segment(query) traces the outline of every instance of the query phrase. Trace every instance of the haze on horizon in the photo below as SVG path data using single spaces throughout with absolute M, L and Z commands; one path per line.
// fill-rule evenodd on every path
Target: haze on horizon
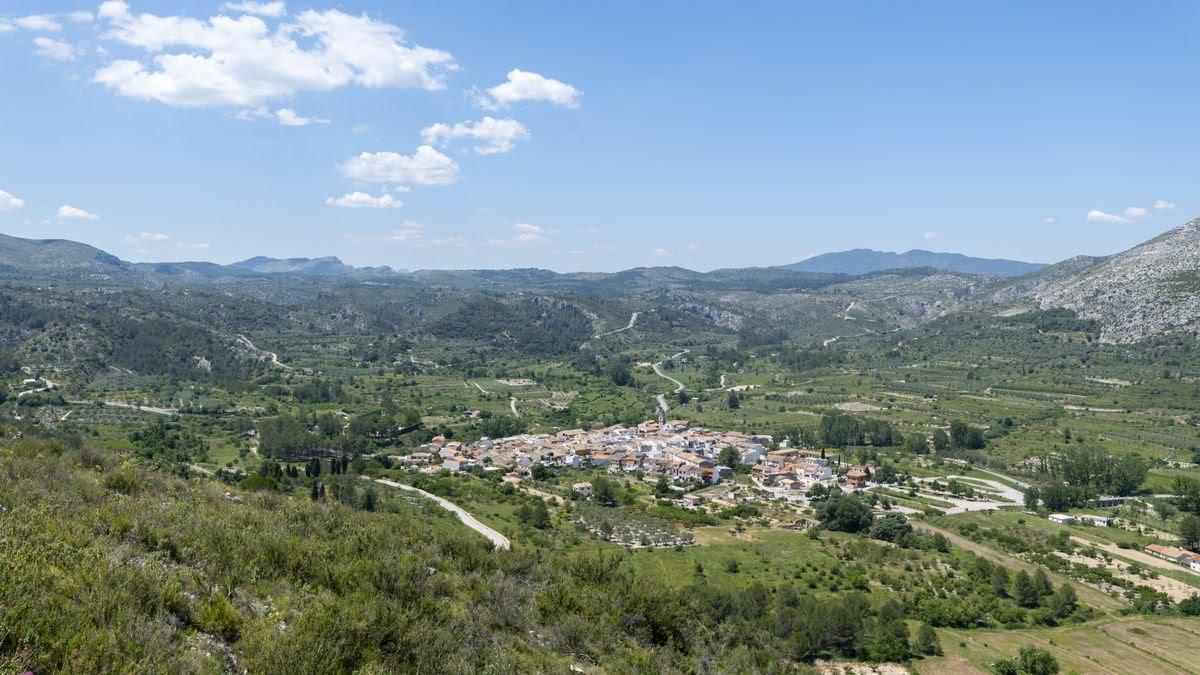
M 1192 46 L 1200 7 L 1192 3 L 1048 5 L 1038 3 L 770 5 L 608 3 L 594 7 L 535 2 L 503 7 L 486 2 L 399 7 L 381 0 L 330 2 L 41 2 L 14 0 L 0 10 L 0 84 L 10 105 L 0 108 L 0 231 L 19 237 L 78 239 L 134 261 L 338 256 L 349 264 L 418 268 L 540 267 L 562 271 L 611 271 L 649 264 L 700 269 L 788 264 L 825 251 L 866 248 L 903 252 L 915 248 L 1038 262 L 1120 251 L 1196 216 L 1195 176 L 1184 169 L 1200 148 L 1194 120 L 1200 89 Z

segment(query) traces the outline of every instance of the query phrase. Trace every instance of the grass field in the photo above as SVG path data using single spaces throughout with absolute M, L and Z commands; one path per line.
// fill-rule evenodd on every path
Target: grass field
M 1064 673 L 1127 675 L 1133 673 L 1144 675 L 1155 673 L 1200 673 L 1200 651 L 1193 647 L 1200 639 L 1200 619 L 1165 619 L 1129 618 L 1096 622 L 1081 626 L 1015 631 L 974 631 L 940 630 L 939 635 L 945 655 L 916 662 L 913 668 L 923 675 L 991 673 L 989 665 L 997 660 L 1014 656 L 1022 646 L 1030 644 L 1046 649 L 1055 655 Z

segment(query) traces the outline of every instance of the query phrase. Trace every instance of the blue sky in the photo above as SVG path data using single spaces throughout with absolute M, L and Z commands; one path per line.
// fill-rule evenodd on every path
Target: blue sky
M 1040 261 L 1119 251 L 1200 214 L 1196 161 L 1200 154 L 1200 3 L 933 2 L 753 3 L 677 2 L 279 2 L 65 2 L 5 0 L 0 9 L 0 233 L 84 240 L 132 261 L 336 255 L 353 264 L 410 268 L 541 267 L 565 271 L 676 264 L 696 269 L 783 264 L 820 252 L 858 247 L 898 250 L 922 248 Z

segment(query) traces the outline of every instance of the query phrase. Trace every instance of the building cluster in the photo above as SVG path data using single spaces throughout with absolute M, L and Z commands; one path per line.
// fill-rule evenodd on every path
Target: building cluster
M 734 468 L 721 464 L 722 452 L 732 447 L 737 456 L 737 464 L 750 466 L 752 479 L 760 487 L 783 496 L 804 495 L 816 484 L 831 485 L 838 477 L 825 459 L 785 448 L 772 450 L 771 436 L 720 431 L 694 426 L 686 421 L 646 421 L 634 427 L 619 425 L 594 430 L 570 429 L 551 434 L 525 434 L 496 439 L 487 438 L 468 444 L 436 437 L 412 454 L 393 458 L 412 466 L 426 466 L 427 471 L 446 470 L 457 472 L 477 467 L 527 474 L 536 466 L 571 468 L 596 467 L 615 473 L 640 472 L 649 476 L 664 476 L 673 484 L 716 484 L 729 477 Z M 866 470 L 852 468 L 845 476 L 847 488 L 865 488 L 869 475 Z
M 1048 518 L 1051 522 L 1062 525 L 1081 524 L 1085 524 L 1103 527 L 1109 527 L 1112 523 L 1113 519 L 1108 517 L 1096 515 L 1084 514 L 1074 514 L 1072 515 L 1055 513 L 1057 514 L 1051 514 Z
M 762 462 L 752 468 L 751 475 L 758 486 L 775 492 L 781 496 L 803 495 L 811 491 L 813 487 L 819 484 L 830 486 L 836 479 L 836 475 L 826 459 L 799 453 L 795 451 L 785 450 L 766 454 Z M 846 487 L 854 489 L 865 487 L 868 476 L 867 470 L 860 468 L 852 468 L 846 474 Z
M 436 437 L 418 452 L 395 459 L 416 465 L 428 464 L 440 458 L 440 468 L 459 472 L 477 466 L 527 473 L 535 466 L 578 468 L 589 466 L 603 468 L 613 472 L 642 472 L 652 475 L 665 475 L 671 482 L 715 484 L 730 475 L 732 468 L 720 465 L 720 455 L 725 448 L 733 447 L 738 455 L 738 463 L 753 465 L 764 459 L 771 444 L 771 437 L 734 432 L 723 432 L 692 426 L 686 421 L 648 421 L 633 427 L 617 425 L 595 430 L 570 429 L 551 434 L 526 434 L 496 439 L 485 438 L 469 445 Z
M 1172 546 L 1165 546 L 1157 544 L 1152 544 L 1145 547 L 1144 551 L 1148 554 L 1180 565 L 1188 568 L 1196 572 L 1200 572 L 1200 555 L 1188 550 Z

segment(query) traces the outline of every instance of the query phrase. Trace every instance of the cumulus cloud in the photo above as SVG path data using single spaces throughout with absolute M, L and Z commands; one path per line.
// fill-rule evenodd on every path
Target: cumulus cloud
M 161 249 L 165 247 L 171 247 L 181 250 L 203 250 L 211 248 L 209 243 L 173 241 L 169 235 L 162 233 L 143 232 L 135 234 L 129 234 L 124 237 L 125 243 L 137 249 L 136 253 L 147 254 L 150 248 Z
M 78 208 L 68 205 L 62 205 L 58 211 L 58 217 L 65 220 L 69 219 L 82 220 L 97 220 L 100 216 Z
M 285 2 L 281 1 L 259 2 L 248 0 L 241 2 L 225 2 L 221 7 L 222 10 L 271 18 L 279 18 L 287 14 Z
M 515 119 L 496 119 L 486 115 L 482 120 L 461 122 L 452 126 L 442 123 L 438 123 L 423 129 L 421 133 L 423 142 L 428 144 L 445 146 L 452 140 L 470 138 L 481 142 L 473 148 L 477 154 L 484 155 L 505 153 L 514 149 L 516 141 L 530 139 L 530 134 L 526 127 Z
M 512 226 L 513 237 L 505 239 L 490 239 L 489 244 L 500 246 L 526 246 L 544 244 L 550 241 L 549 236 L 555 232 L 530 223 L 517 223 Z
M 940 233 L 936 231 L 931 230 L 925 231 L 922 235 L 923 239 L 930 240 L 938 238 L 940 235 Z
M 578 98 L 583 94 L 574 87 L 558 80 L 547 78 L 537 73 L 513 69 L 508 74 L 505 82 L 487 89 L 485 93 L 476 98 L 477 105 L 489 110 L 497 110 L 522 101 L 545 101 L 562 107 L 573 108 L 579 107 Z
M 337 198 L 330 198 L 326 199 L 326 205 L 350 208 L 401 208 L 404 204 L 389 194 L 385 194 L 378 197 L 362 192 L 356 191 Z
M 58 32 L 63 30 L 62 24 L 51 15 L 29 15 L 11 21 L 16 26 L 23 29 L 36 32 Z
M 132 234 L 124 236 L 124 241 L 128 244 L 134 246 L 142 246 L 151 242 L 164 242 L 170 239 L 168 235 L 161 233 L 142 232 L 138 234 Z
M 275 117 L 281 125 L 288 126 L 306 126 L 312 124 L 326 124 L 331 123 L 329 119 L 302 116 L 296 113 L 293 109 L 287 108 L 283 108 L 275 111 Z
M 1091 210 L 1088 212 L 1086 220 L 1090 222 L 1101 222 L 1121 224 L 1126 224 L 1153 217 L 1147 209 L 1140 207 L 1129 207 L 1120 214 L 1111 213 L 1096 209 Z
M 25 206 L 25 202 L 21 199 L 3 190 L 0 190 L 0 212 L 8 212 L 20 210 Z
M 384 236 L 365 236 L 347 235 L 347 239 L 357 243 L 379 244 L 377 243 L 395 244 L 419 248 L 424 248 L 444 246 L 457 247 L 465 247 L 469 244 L 468 240 L 460 236 L 436 237 L 430 237 L 426 232 L 426 224 L 417 221 L 409 220 L 403 223 L 401 227 Z
M 234 118 L 247 121 L 262 120 L 273 120 L 284 126 L 300 127 L 315 124 L 329 124 L 332 120 L 315 117 L 308 117 L 301 115 L 291 108 L 281 108 L 273 112 L 265 106 L 254 108 L 238 110 L 230 114 Z
M 1163 200 L 1158 200 L 1153 207 L 1157 210 L 1169 210 L 1174 209 L 1178 206 L 1176 203 L 1170 202 Z
M 123 0 L 108 0 L 101 5 L 97 15 L 109 26 L 102 37 L 147 52 L 147 59 L 116 59 L 95 72 L 93 81 L 120 95 L 180 107 L 227 107 L 254 110 L 272 100 L 307 91 L 327 91 L 347 86 L 442 89 L 446 73 L 458 69 L 450 53 L 405 42 L 401 28 L 363 15 L 354 16 L 335 10 L 306 10 L 287 22 L 270 25 L 260 16 L 245 14 L 237 17 L 217 16 L 204 20 L 183 16 L 159 16 L 148 13 L 134 14 Z
M 460 169 L 454 161 L 428 145 L 421 145 L 413 155 L 403 155 L 392 152 L 363 153 L 348 160 L 339 167 L 343 175 L 353 180 L 372 183 L 388 183 L 398 185 L 407 185 L 411 184 L 431 186 L 448 185 L 455 183 L 460 175 Z
M 89 11 L 81 10 L 69 12 L 66 16 L 68 20 L 73 23 L 80 24 L 89 23 L 95 20 L 95 15 Z
M 53 60 L 60 61 L 73 61 L 76 57 L 76 50 L 74 46 L 64 41 L 63 41 L 40 36 L 33 39 L 33 42 L 37 48 L 36 52 L 40 56 Z

